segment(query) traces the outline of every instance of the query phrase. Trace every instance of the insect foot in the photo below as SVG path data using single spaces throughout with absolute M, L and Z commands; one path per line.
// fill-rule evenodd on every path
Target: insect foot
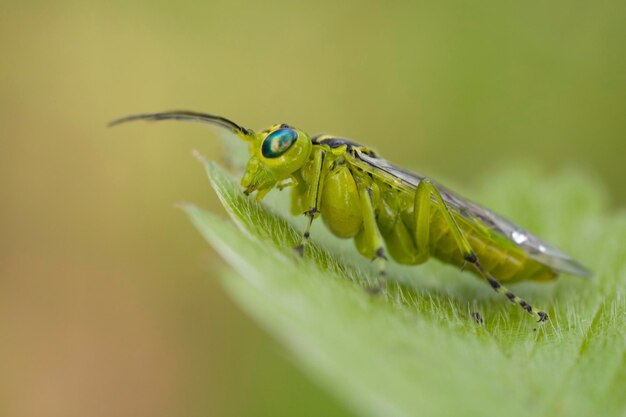
M 384 283 L 379 280 L 377 283 L 373 284 L 366 285 L 365 289 L 368 294 L 372 296 L 378 296 L 382 295 L 383 291 L 385 288 L 385 283 Z
M 479 312 L 475 311 L 471 313 L 471 316 L 474 321 L 479 324 L 482 325 L 484 324 L 484 319 L 482 315 Z
M 305 246 L 304 244 L 300 244 L 292 248 L 294 252 L 298 258 L 302 258 L 304 255 L 304 250 Z

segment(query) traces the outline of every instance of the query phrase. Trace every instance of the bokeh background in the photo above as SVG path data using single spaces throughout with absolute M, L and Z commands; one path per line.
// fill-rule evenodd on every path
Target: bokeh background
M 614 207 L 626 203 L 626 46 L 626 3 L 620 0 L 529 2 L 474 1 L 429 2 L 329 1 L 303 2 L 191 1 L 0 1 L 0 416 L 209 416 L 352 415 L 327 392 L 307 380 L 290 361 L 288 354 L 232 304 L 214 277 L 224 266 L 173 203 L 182 199 L 221 211 L 199 164 L 190 155 L 193 148 L 220 160 L 225 152 L 214 129 L 195 124 L 136 124 L 107 130 L 106 121 L 130 113 L 184 108 L 221 114 L 254 129 L 285 121 L 310 132 L 330 132 L 371 144 L 394 162 L 467 185 L 504 165 L 528 161 L 548 175 L 566 167 L 587 171 L 610 191 Z

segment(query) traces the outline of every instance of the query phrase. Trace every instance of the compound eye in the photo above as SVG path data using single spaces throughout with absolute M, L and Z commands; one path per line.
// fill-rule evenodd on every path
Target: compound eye
M 294 130 L 289 128 L 281 128 L 269 134 L 265 139 L 262 145 L 261 151 L 264 158 L 276 158 L 282 155 L 295 143 L 298 137 L 298 133 Z

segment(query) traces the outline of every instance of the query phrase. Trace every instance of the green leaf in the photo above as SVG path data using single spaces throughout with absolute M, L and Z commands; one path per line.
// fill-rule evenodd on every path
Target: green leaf
M 220 167 L 207 161 L 205 165 L 212 185 L 235 225 L 192 205 L 183 206 L 196 227 L 233 269 L 223 275 L 223 283 L 236 302 L 292 352 L 298 364 L 313 378 L 361 416 L 617 416 L 625 412 L 626 362 L 626 334 L 624 285 L 626 281 L 626 215 L 604 215 L 606 198 L 594 181 L 571 172 L 550 179 L 526 167 L 502 172 L 486 181 L 478 200 L 528 227 L 588 264 L 597 273 L 592 281 L 566 276 L 550 284 L 517 284 L 516 292 L 548 311 L 552 321 L 540 326 L 520 309 L 509 304 L 472 275 L 432 261 L 421 267 L 392 267 L 389 274 L 394 277 L 382 295 L 372 296 L 363 288 L 376 276 L 370 263 L 356 255 L 349 242 L 333 238 L 319 226 L 313 229 L 313 244 L 302 259 L 297 259 L 290 249 L 300 241 L 302 227 L 294 228 L 289 221 L 264 205 L 244 196 L 238 186 Z M 471 319 L 473 311 L 484 316 L 484 326 Z

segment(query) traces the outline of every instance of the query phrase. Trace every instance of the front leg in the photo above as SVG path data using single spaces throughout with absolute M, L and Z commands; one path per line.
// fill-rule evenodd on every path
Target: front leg
M 290 187 L 294 187 L 298 185 L 298 181 L 294 176 L 290 176 L 289 178 L 277 184 L 276 187 L 279 191 L 283 191 L 282 190 Z

